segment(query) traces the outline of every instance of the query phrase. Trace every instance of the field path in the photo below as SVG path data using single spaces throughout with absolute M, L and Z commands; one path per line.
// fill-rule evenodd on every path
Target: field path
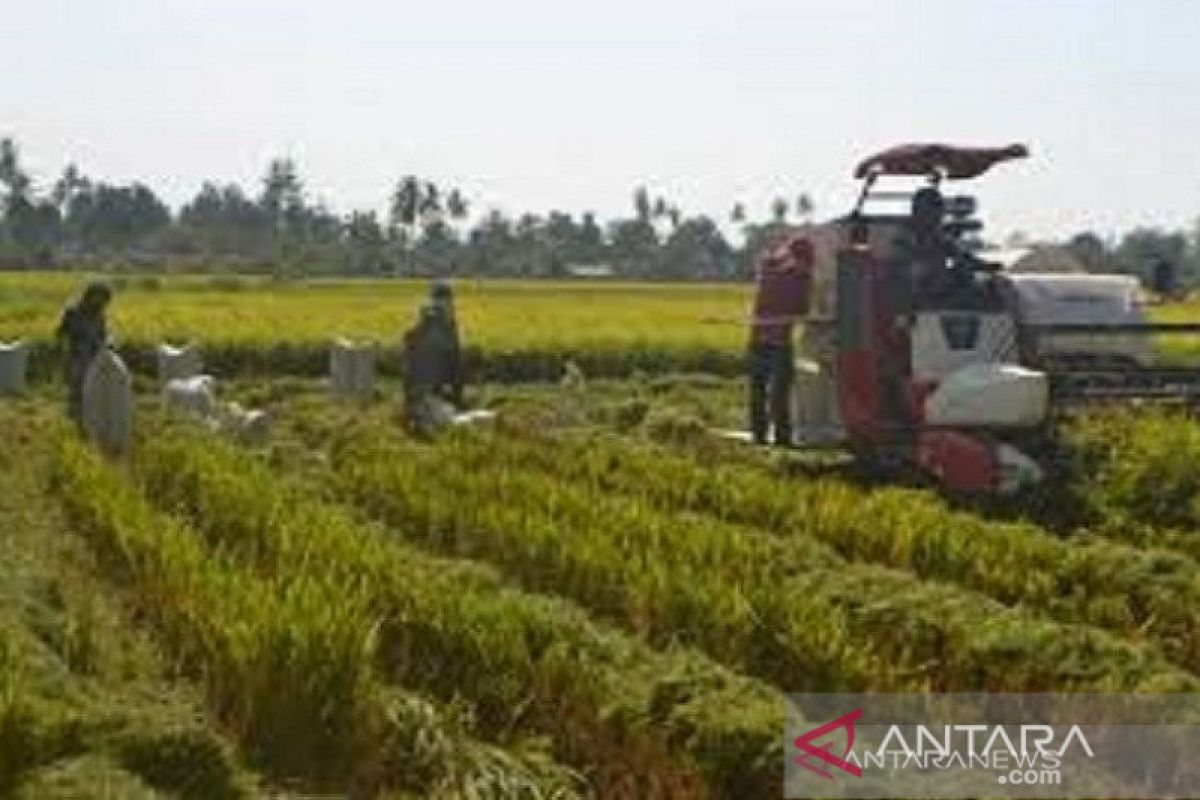
M 0 452 L 0 472 L 5 478 L 0 496 L 0 719 L 0 787 L 20 797 L 43 798 L 89 796 L 215 798 L 257 795 L 261 792 L 203 709 L 202 697 L 192 684 L 172 677 L 168 660 L 133 622 L 130 599 L 73 529 L 48 490 L 50 449 L 54 428 L 40 404 L 5 400 L 0 407 L 0 429 L 5 430 L 6 444 Z

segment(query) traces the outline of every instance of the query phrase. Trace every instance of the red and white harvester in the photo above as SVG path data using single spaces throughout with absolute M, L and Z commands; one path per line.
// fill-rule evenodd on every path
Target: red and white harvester
M 797 387 L 798 445 L 841 444 L 875 464 L 915 467 L 952 492 L 1008 492 L 1042 480 L 1047 464 L 1038 463 L 1053 420 L 1061 410 L 1079 402 L 1110 398 L 1166 398 L 1190 400 L 1200 394 L 1200 369 L 1155 365 L 1151 336 L 1200 330 L 1200 325 L 1148 324 L 1136 277 L 1075 272 L 1020 272 L 990 259 L 981 245 L 974 197 L 942 195 L 947 182 L 978 177 L 997 164 L 1029 155 L 1024 145 L 985 149 L 922 144 L 891 148 L 861 162 L 854 173 L 864 184 L 852 212 L 829 222 L 806 226 L 795 233 L 812 245 L 811 301 L 803 325 L 803 362 Z M 917 180 L 904 191 L 881 191 L 881 179 L 893 176 Z

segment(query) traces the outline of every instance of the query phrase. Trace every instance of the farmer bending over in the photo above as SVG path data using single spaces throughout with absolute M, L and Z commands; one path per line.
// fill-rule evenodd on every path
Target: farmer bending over
M 65 309 L 61 317 L 56 335 L 64 356 L 64 375 L 68 390 L 68 415 L 78 425 L 82 425 L 82 404 L 84 379 L 88 368 L 93 359 L 107 343 L 107 328 L 105 314 L 112 297 L 111 289 L 105 283 L 93 282 L 86 287 L 79 301 Z
M 775 446 L 792 446 L 791 393 L 795 370 L 793 336 L 795 322 L 807 311 L 813 252 L 811 242 L 801 236 L 794 236 L 767 252 L 759 262 L 749 347 L 749 414 L 754 443 L 766 445 L 768 437 L 768 417 L 773 425 L 773 439 Z
M 429 303 L 442 312 L 438 320 L 446 327 L 445 334 L 450 343 L 449 350 L 445 358 L 440 383 L 436 388 L 438 392 L 460 409 L 464 406 L 460 338 L 457 322 L 453 290 L 447 281 L 437 281 L 431 286 Z
M 439 283 L 434 286 L 430 301 L 422 306 L 416 324 L 406 332 L 404 339 L 404 416 L 408 428 L 419 435 L 428 435 L 447 422 L 454 406 L 462 406 L 462 385 L 459 338 L 454 316 L 452 291 L 448 285 Z

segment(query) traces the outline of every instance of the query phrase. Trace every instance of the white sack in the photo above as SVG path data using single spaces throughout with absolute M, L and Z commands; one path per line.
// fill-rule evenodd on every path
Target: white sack
M 361 397 L 370 396 L 375 391 L 376 371 L 376 348 L 373 344 L 367 345 L 357 345 L 345 339 L 338 339 L 333 343 L 330 354 L 330 388 L 337 395 L 347 397 Z
M 24 393 L 26 387 L 26 377 L 29 355 L 29 347 L 27 343 L 19 341 L 12 343 L 0 343 L 0 395 Z
M 132 435 L 132 412 L 133 408 L 132 387 L 129 370 L 117 354 L 105 347 L 89 364 L 84 378 L 82 404 L 82 420 L 85 433 L 99 448 L 110 454 L 120 454 L 128 451 Z
M 215 387 L 215 379 L 208 375 L 200 375 L 192 377 L 172 379 L 167 382 L 163 389 L 162 395 L 165 410 L 169 413 L 178 414 L 204 420 L 210 418 L 216 410 Z
M 269 440 L 272 420 L 268 412 L 257 409 L 246 409 L 236 402 L 229 402 L 220 408 L 218 427 L 225 434 L 245 444 L 256 446 L 266 445 Z
M 202 357 L 196 345 L 190 344 L 177 348 L 167 344 L 162 344 L 156 349 L 159 380 L 165 383 L 174 379 L 189 378 L 200 374 L 203 368 Z

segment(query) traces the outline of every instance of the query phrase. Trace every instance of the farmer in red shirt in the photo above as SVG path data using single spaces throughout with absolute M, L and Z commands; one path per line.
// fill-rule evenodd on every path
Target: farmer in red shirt
M 812 242 L 801 236 L 792 236 L 766 253 L 759 262 L 749 348 L 749 396 L 751 428 L 755 443 L 766 444 L 768 437 L 768 415 L 773 426 L 773 440 L 776 446 L 792 446 L 793 436 L 790 402 L 795 369 L 793 335 L 795 323 L 807 311 L 813 255 Z

